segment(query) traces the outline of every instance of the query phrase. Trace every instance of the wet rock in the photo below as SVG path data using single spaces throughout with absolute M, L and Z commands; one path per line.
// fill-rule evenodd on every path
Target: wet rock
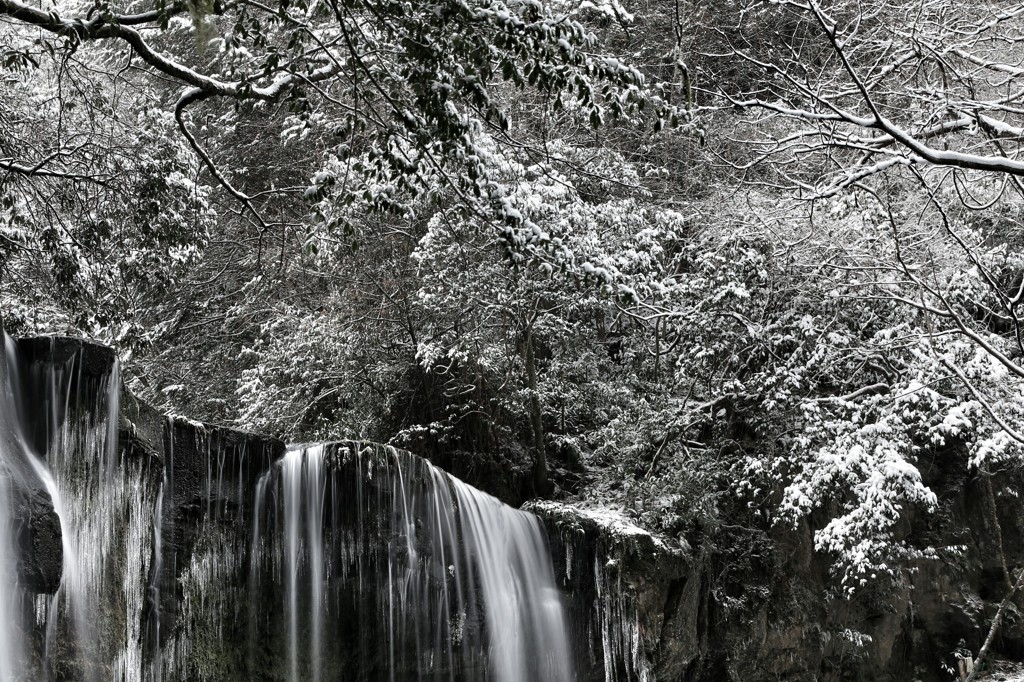
M 109 375 L 116 358 L 115 351 L 109 347 L 85 340 L 71 337 L 49 336 L 22 338 L 17 341 L 19 354 L 23 357 L 27 364 L 42 363 L 57 365 L 74 363 L 78 374 L 87 377 L 104 377 Z
M 14 496 L 13 520 L 17 529 L 17 537 L 20 551 L 17 569 L 19 579 L 28 591 L 39 594 L 53 594 L 59 588 L 63 566 L 63 551 L 60 521 L 55 511 L 49 495 L 42 489 L 30 488 L 17 491 Z
M 151 564 L 160 575 L 153 575 L 152 584 L 158 587 L 161 638 L 169 637 L 178 625 L 178 615 L 182 594 L 181 575 L 189 566 L 202 535 L 223 533 L 234 538 L 247 538 L 252 512 L 253 494 L 259 477 L 285 454 L 285 444 L 278 439 L 176 417 L 162 418 L 162 434 L 159 452 L 164 464 L 163 468 L 161 522 L 161 553 Z M 142 427 L 136 430 L 142 445 L 152 444 L 152 425 L 144 409 L 138 413 Z M 243 544 L 235 550 L 243 556 L 247 549 Z
M 126 390 L 122 390 L 120 399 L 119 438 L 122 449 L 130 456 L 141 457 L 154 457 L 163 460 L 165 416 L 155 408 L 130 393 Z M 157 469 L 162 470 L 162 463 Z
M 610 682 L 630 680 L 675 680 L 702 653 L 699 602 L 703 597 L 699 564 L 689 547 L 654 537 L 615 511 L 582 509 L 551 501 L 533 501 L 522 508 L 539 516 L 547 528 L 556 578 L 566 598 L 579 679 Z

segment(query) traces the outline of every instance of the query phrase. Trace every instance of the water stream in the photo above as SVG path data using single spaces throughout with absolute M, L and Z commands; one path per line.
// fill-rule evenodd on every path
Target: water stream
M 408 453 L 365 443 L 314 444 L 276 452 L 257 437 L 168 417 L 144 445 L 134 423 L 125 422 L 117 361 L 98 362 L 68 340 L 37 341 L 25 347 L 5 335 L 0 363 L 0 682 L 27 680 L 139 681 L 160 680 L 248 680 L 406 682 L 568 682 L 575 680 L 560 595 L 556 588 L 543 527 L 532 514 L 513 509 Z
M 340 652 L 347 649 L 325 641 L 325 623 L 343 621 L 350 613 L 377 614 L 370 624 L 360 617 L 361 643 L 342 656 L 358 659 L 371 680 L 492 680 L 496 682 L 570 682 L 572 673 L 564 619 L 541 524 L 533 515 L 513 509 L 407 453 L 388 448 L 333 443 L 292 449 L 259 483 L 257 532 L 260 550 L 251 554 L 251 575 L 267 574 L 259 564 L 281 558 L 289 681 L 334 679 Z

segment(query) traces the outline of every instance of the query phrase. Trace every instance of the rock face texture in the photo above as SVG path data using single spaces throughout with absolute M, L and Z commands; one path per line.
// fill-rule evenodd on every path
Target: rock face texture
M 291 551 L 287 545 L 284 478 L 265 478 L 286 455 L 285 444 L 275 439 L 161 414 L 124 391 L 116 402 L 117 367 L 111 350 L 76 340 L 47 338 L 17 341 L 19 404 L 39 407 L 18 415 L 29 449 L 46 457 L 58 476 L 68 516 L 103 502 L 110 527 L 82 527 L 88 542 L 104 548 L 95 562 L 66 557 L 61 522 L 49 491 L 24 461 L 18 463 L 10 507 L 19 558 L 14 570 L 26 594 L 23 623 L 36 623 L 35 642 L 46 640 L 36 609 L 46 616 L 55 591 L 69 570 L 81 604 L 95 610 L 98 631 L 89 645 L 100 669 L 80 664 L 82 650 L 57 648 L 50 659 L 25 663 L 38 679 L 116 679 L 122 670 L 146 670 L 140 679 L 189 680 L 287 679 L 290 667 L 307 672 L 311 655 L 296 663 L 287 659 L 289 608 L 282 581 L 290 551 L 300 554 L 319 544 L 332 556 L 332 572 L 362 576 L 378 587 L 362 593 L 337 584 L 326 595 L 352 613 L 389 613 L 382 600 L 389 562 L 423 563 L 423 586 L 456 590 L 454 579 L 423 542 L 432 527 L 421 512 L 410 512 L 398 527 L 382 510 L 386 499 L 424 500 L 423 491 L 448 485 L 414 456 L 366 444 L 337 444 L 322 458 L 329 481 L 321 507 L 301 507 L 303 529 L 321 508 L 335 514 L 319 521 L 332 531 L 317 539 L 302 530 Z M 1024 474 L 1014 469 L 971 474 L 962 456 L 952 449 L 938 453 L 921 475 L 938 496 L 939 508 L 930 515 L 908 509 L 901 533 L 917 547 L 934 547 L 938 554 L 846 599 L 835 593 L 828 559 L 813 550 L 814 517 L 797 529 L 768 526 L 750 516 L 724 511 L 721 521 L 670 541 L 653 537 L 620 515 L 537 501 L 524 507 L 542 519 L 568 618 L 578 682 L 667 682 L 789 680 L 949 681 L 959 647 L 977 651 L 1008 588 L 1008 577 L 1024 565 Z M 358 656 L 368 656 L 364 679 L 378 679 L 390 651 L 379 643 L 390 635 L 381 621 L 353 615 L 349 620 L 302 620 L 319 608 L 311 590 L 297 596 L 297 641 L 306 642 L 314 627 L 339 644 L 323 652 L 321 673 L 341 675 Z M 1024 609 L 1012 605 L 994 645 L 995 654 L 1011 660 L 1024 660 Z M 418 679 L 429 643 L 407 640 L 395 680 Z M 477 485 L 514 501 L 516 484 L 461 463 Z M 479 616 L 470 622 L 449 617 L 448 632 L 483 639 L 489 626 Z M 112 456 L 104 446 L 110 435 L 105 419 L 116 408 L 117 449 Z M 446 672 L 481 670 L 462 656 Z M 83 625 L 57 619 L 56 633 L 68 634 Z M 317 577 L 307 572 L 295 579 L 313 584 Z M 7 453 L 15 443 L 0 442 Z
M 675 679 L 698 657 L 700 649 L 693 640 L 698 635 L 696 627 L 688 627 L 691 613 L 678 610 L 696 561 L 688 546 L 669 546 L 615 513 L 579 509 L 563 504 L 545 501 L 529 503 L 523 508 L 540 516 L 548 531 L 556 577 L 566 597 L 578 671 L 583 679 L 608 681 Z
M 581 509 L 553 502 L 530 502 L 523 508 L 540 516 L 548 531 L 556 577 L 565 596 L 578 671 L 582 680 L 604 680 L 608 682 L 685 679 L 690 670 L 703 664 L 703 654 L 707 649 L 707 630 L 701 628 L 702 609 L 706 607 L 698 558 L 685 542 L 671 544 L 653 537 L 616 512 Z
M 164 640 L 175 631 L 185 594 L 185 575 L 190 569 L 197 549 L 215 535 L 231 543 L 231 550 L 241 562 L 248 557 L 249 530 L 252 525 L 253 492 L 260 477 L 285 451 L 284 443 L 276 439 L 174 417 L 164 418 L 160 455 L 163 466 L 157 501 L 159 510 L 154 523 L 159 532 L 159 540 L 151 567 L 151 583 L 159 597 L 159 631 Z
M 560 582 L 569 601 L 582 680 L 656 680 L 660 682 L 784 680 L 948 681 L 957 666 L 957 650 L 978 652 L 1000 603 L 1008 592 L 1007 570 L 1014 575 L 1024 564 L 1024 503 L 1014 492 L 1024 486 L 1022 473 L 970 474 L 954 452 L 940 453 L 924 480 L 939 496 L 939 508 L 932 514 L 908 511 L 901 533 L 917 546 L 937 548 L 936 558 L 918 560 L 894 577 L 863 588 L 848 599 L 837 593 L 828 558 L 813 551 L 813 519 L 795 529 L 757 525 L 745 517 L 694 533 L 689 542 L 669 543 L 650 537 L 617 515 L 548 502 L 526 505 L 545 520 Z M 1019 596 L 1007 613 L 993 648 L 995 655 L 1010 661 L 1024 660 L 1024 613 Z
M 17 541 L 19 549 L 19 558 L 17 566 L 18 577 L 29 591 L 38 594 L 53 594 L 59 588 L 63 567 L 63 551 L 60 521 L 54 509 L 52 500 L 47 492 L 40 488 L 24 488 L 14 495 L 13 518 L 17 528 Z
M 3 463 L 14 483 L 9 502 L 17 557 L 16 569 L 24 607 L 14 631 L 26 630 L 25 641 L 16 652 L 28 679 L 154 679 L 182 629 L 185 582 L 196 558 L 195 546 L 228 529 L 245 538 L 256 480 L 286 451 L 279 440 L 165 416 L 120 389 L 119 372 L 113 350 L 76 339 L 48 338 L 13 340 L 6 337 L 0 380 L 9 395 L 0 415 Z M 62 598 L 39 602 L 34 595 L 54 594 L 64 578 Z M 73 528 L 70 553 L 61 526 Z M 40 646 L 54 636 L 55 646 Z

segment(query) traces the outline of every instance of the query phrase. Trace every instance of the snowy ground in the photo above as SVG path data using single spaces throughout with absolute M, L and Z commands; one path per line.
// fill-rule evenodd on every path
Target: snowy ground
M 1001 661 L 997 661 L 993 663 L 991 671 L 986 675 L 980 677 L 981 680 L 993 682 L 1024 682 L 1024 663 Z

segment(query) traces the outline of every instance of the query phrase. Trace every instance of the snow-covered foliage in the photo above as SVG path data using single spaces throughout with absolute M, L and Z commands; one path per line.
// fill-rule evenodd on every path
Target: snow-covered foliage
M 90 65 L 71 58 L 59 64 L 39 58 L 39 65 L 21 69 L 22 78 L 5 78 L 0 84 L 0 114 L 5 122 L 3 162 L 9 164 L 0 183 L 0 273 L 5 281 L 0 298 L 11 328 L 28 334 L 75 329 L 112 343 L 128 345 L 141 342 L 151 332 L 140 326 L 136 315 L 152 293 L 169 287 L 201 257 L 216 217 L 208 186 L 197 180 L 199 163 L 174 134 L 174 118 L 134 99 L 114 73 L 91 79 L 89 99 L 76 106 L 66 101 L 68 81 L 89 77 Z M 32 312 L 60 306 L 64 312 L 50 316 Z
M 328 3 L 304 2 L 29 4 L 0 4 L 0 312 L 10 331 L 89 334 L 120 346 L 130 387 L 162 407 L 300 439 L 367 437 L 437 454 L 497 455 L 518 472 L 547 455 L 558 490 L 669 536 L 713 536 L 715 524 L 732 514 L 748 524 L 808 524 L 846 592 L 859 591 L 941 551 L 907 538 L 906 524 L 936 507 L 929 463 L 940 455 L 971 475 L 1021 465 L 1024 376 L 1022 207 L 1011 102 L 951 80 L 890 28 L 918 5 L 891 2 L 856 27 L 849 69 L 832 68 L 843 41 L 816 43 L 817 3 L 635 5 L 609 1 L 459 0 Z M 885 121 L 864 119 L 849 70 L 875 73 L 867 88 L 892 87 Z M 992 20 L 984 9 L 949 8 L 956 21 L 933 17 L 931 42 L 948 46 L 959 22 Z M 1016 80 L 1021 70 L 974 54 L 969 40 L 953 58 L 962 68 Z M 1021 19 L 1012 13 L 974 27 L 1013 42 Z M 855 4 L 838 2 L 830 10 L 847 19 Z M 892 83 L 911 69 L 913 87 Z M 796 85 L 824 77 L 817 91 Z

